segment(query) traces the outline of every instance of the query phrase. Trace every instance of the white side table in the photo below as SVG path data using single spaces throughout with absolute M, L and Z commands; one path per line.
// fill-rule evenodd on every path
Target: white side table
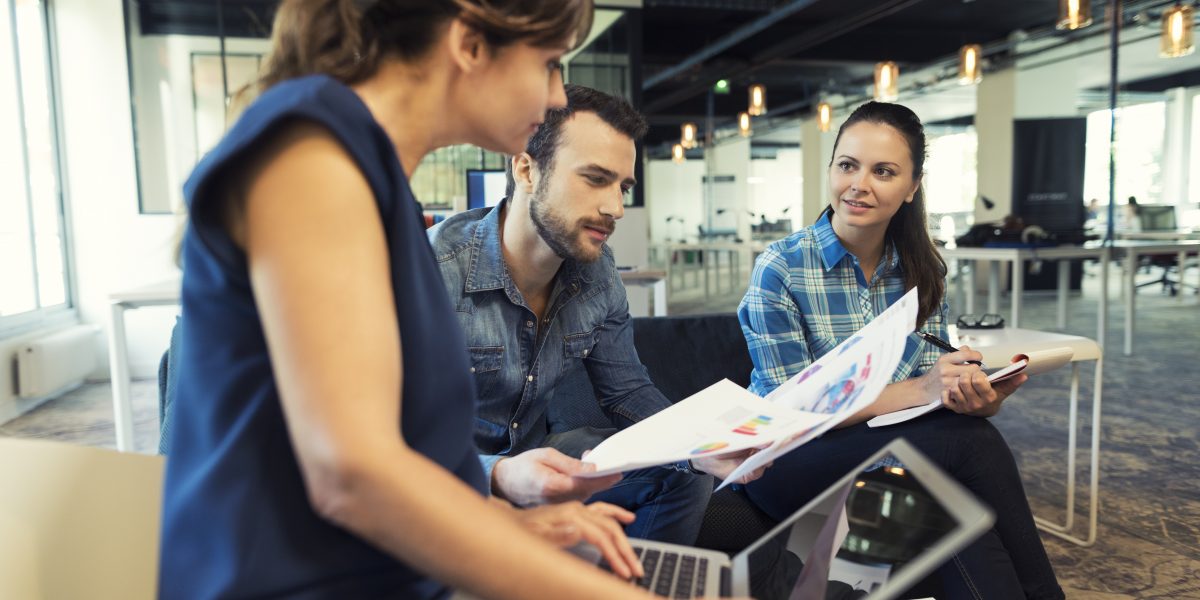
M 1039 350 L 1069 346 L 1074 352 L 1071 362 L 1072 370 L 1069 409 L 1066 506 L 1066 520 L 1060 524 L 1035 516 L 1037 526 L 1051 534 L 1084 547 L 1093 545 L 1097 538 L 1101 419 L 1103 351 L 1094 340 L 1084 337 L 1016 328 L 986 329 L 960 329 L 950 326 L 950 343 L 956 346 L 967 345 L 983 354 L 984 363 L 993 367 L 1009 364 L 1014 355 Z M 1076 461 L 1080 364 L 1084 361 L 1096 361 L 1093 388 L 1091 432 L 1089 520 L 1086 538 L 1079 538 L 1071 533 L 1074 525 L 1074 506 L 1076 486 Z
M 651 297 L 652 316 L 658 317 L 667 315 L 667 272 L 660 270 L 633 270 L 629 271 L 620 271 L 620 277 L 624 285 L 628 286 L 632 285 L 645 286 L 650 289 Z
M 167 306 L 180 304 L 180 278 L 116 292 L 109 294 L 110 305 L 109 342 L 110 367 L 117 449 L 124 452 L 134 451 L 134 436 L 127 340 L 124 317 L 125 310 L 151 306 Z

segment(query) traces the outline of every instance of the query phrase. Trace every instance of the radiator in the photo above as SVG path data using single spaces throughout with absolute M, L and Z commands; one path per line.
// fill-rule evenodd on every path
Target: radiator
M 51 396 L 81 383 L 97 366 L 95 337 L 99 331 L 96 326 L 82 325 L 63 330 L 22 344 L 17 350 L 17 384 L 18 396 L 25 399 Z

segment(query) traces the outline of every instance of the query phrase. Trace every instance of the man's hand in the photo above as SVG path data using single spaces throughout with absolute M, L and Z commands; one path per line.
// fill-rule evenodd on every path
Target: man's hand
M 553 448 L 539 448 L 522 453 L 516 456 L 502 459 L 496 463 L 493 469 L 491 487 L 493 493 L 519 506 L 531 506 L 585 500 L 594 494 L 609 488 L 622 479 L 620 474 L 595 478 L 586 478 L 578 476 L 594 471 L 596 467 L 565 455 Z
M 601 553 L 615 574 L 625 579 L 644 576 L 640 561 L 630 545 L 622 526 L 634 522 L 634 514 L 616 506 L 601 502 L 584 505 L 579 502 L 568 502 L 515 511 L 516 519 L 532 533 L 561 548 L 566 548 L 583 541 L 595 546 Z
M 758 449 L 751 448 L 739 452 L 713 457 L 700 458 L 691 460 L 693 468 L 712 475 L 717 478 L 723 480 L 735 469 L 751 456 L 758 452 Z M 748 473 L 731 483 L 745 484 L 760 478 L 763 474 L 773 463 L 769 463 Z

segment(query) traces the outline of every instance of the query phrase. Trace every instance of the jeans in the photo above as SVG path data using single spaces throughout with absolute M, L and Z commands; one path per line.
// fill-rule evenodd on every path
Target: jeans
M 631 537 L 692 546 L 698 537 L 714 484 L 712 476 L 694 474 L 667 467 L 653 467 L 629 472 L 613 487 L 593 495 L 586 502 L 605 502 L 619 506 L 634 513 L 637 517 L 633 523 L 625 527 L 626 534 Z M 549 435 L 546 445 L 578 459 L 584 450 L 594 447 L 615 430 L 586 427 L 562 433 Z
M 893 439 L 903 437 L 996 512 L 995 526 L 938 570 L 946 599 L 1064 599 L 1037 531 L 1013 456 L 1002 436 L 987 419 L 960 415 L 948 410 L 940 410 L 910 421 L 873 429 L 863 423 L 830 432 L 776 460 L 762 478 L 746 486 L 749 497 L 766 513 L 781 521 Z

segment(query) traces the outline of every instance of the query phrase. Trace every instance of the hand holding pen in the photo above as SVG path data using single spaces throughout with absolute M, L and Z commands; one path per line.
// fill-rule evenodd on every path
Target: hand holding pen
M 947 352 L 958 352 L 961 350 L 953 346 L 947 342 L 936 336 L 922 331 L 917 331 L 916 334 L 927 342 Z M 963 364 L 972 364 L 983 368 L 983 362 L 975 360 L 966 360 Z

